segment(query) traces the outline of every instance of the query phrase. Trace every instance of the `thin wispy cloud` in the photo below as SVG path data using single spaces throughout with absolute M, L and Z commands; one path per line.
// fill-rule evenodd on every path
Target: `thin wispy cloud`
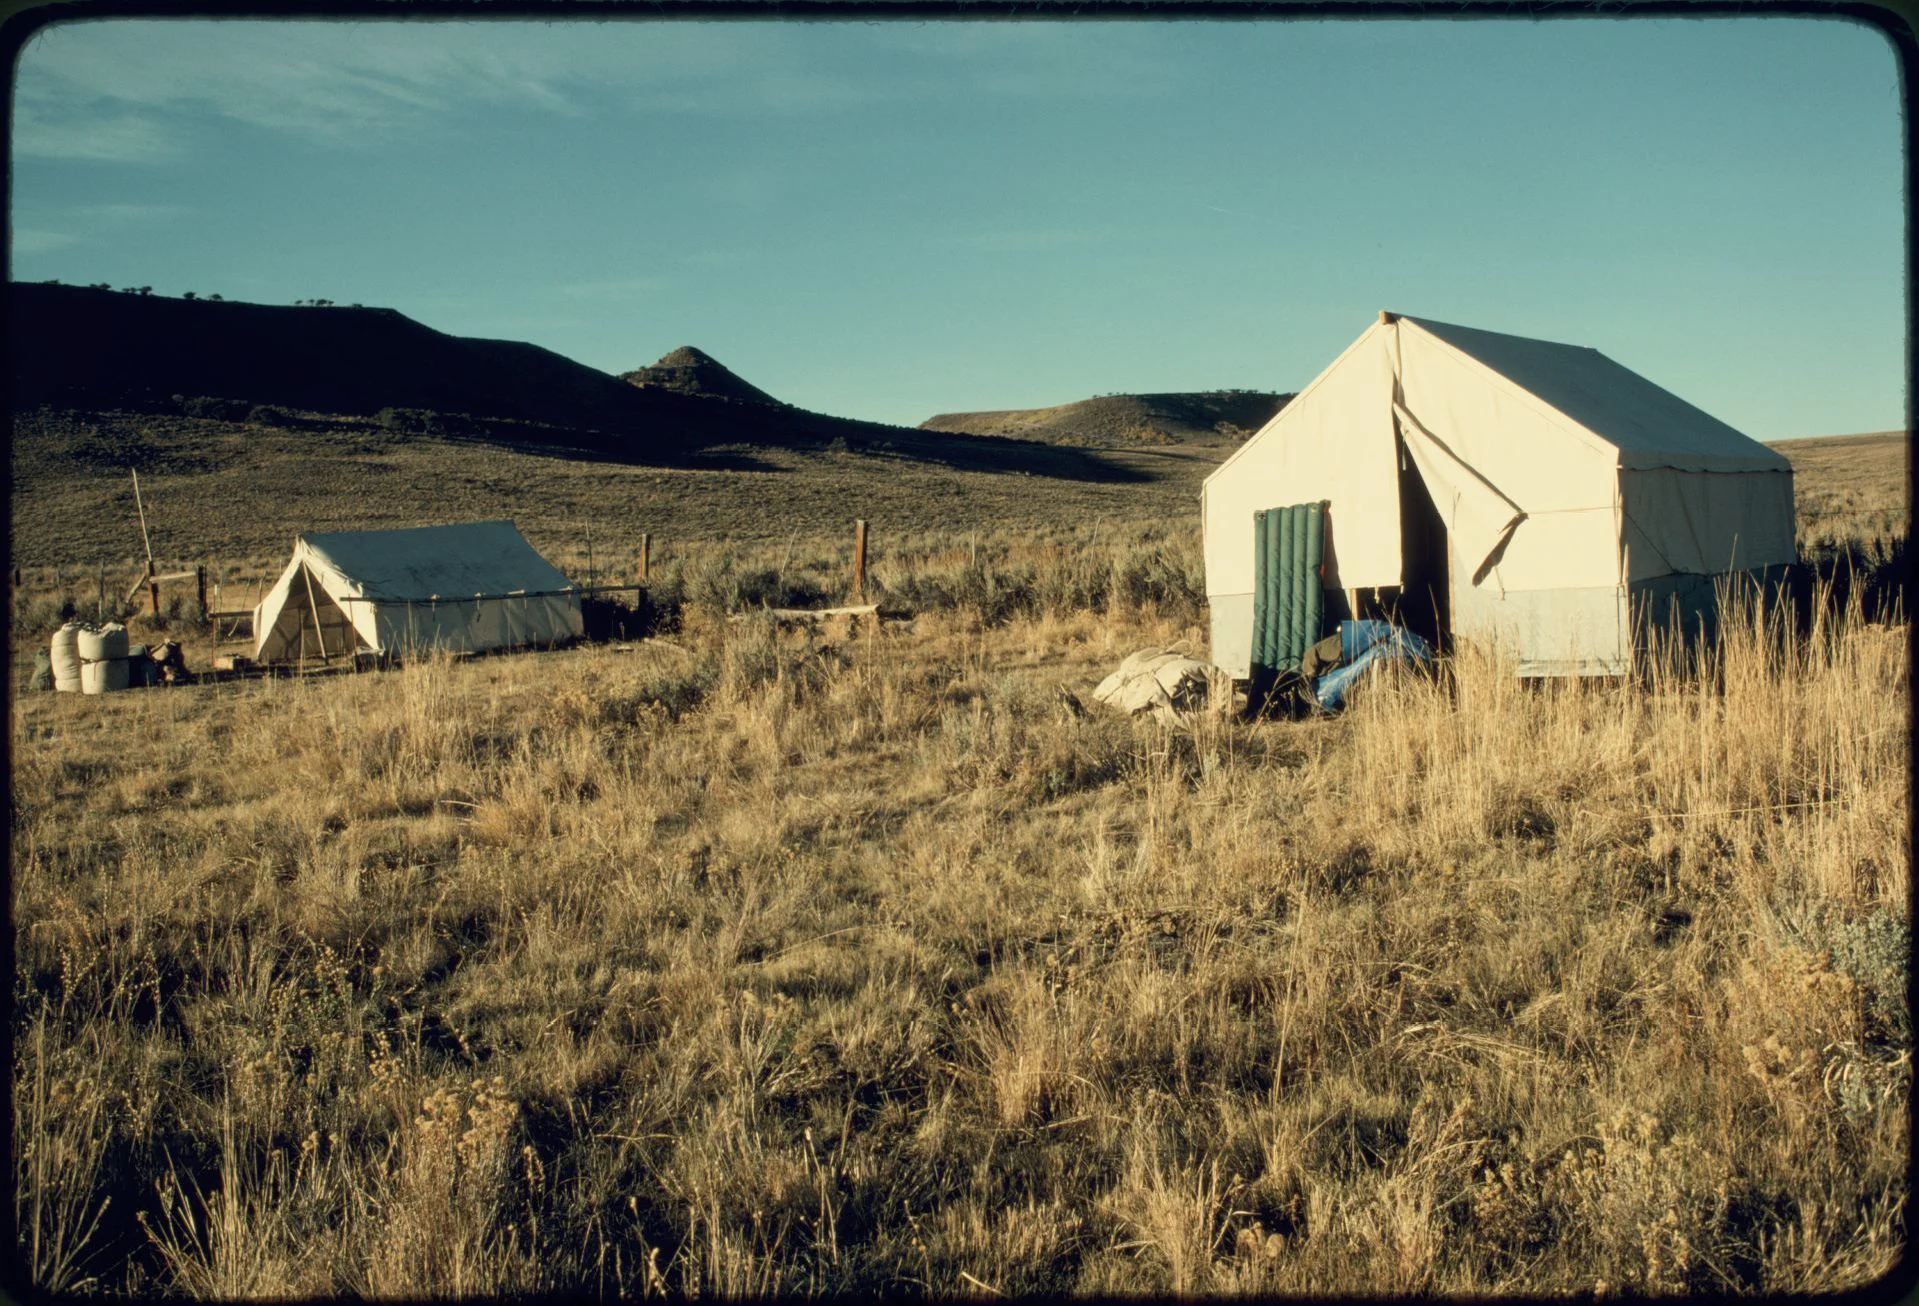
M 292 133 L 340 146 L 379 145 L 384 132 L 451 126 L 460 111 L 478 103 L 514 103 L 548 112 L 579 113 L 579 108 L 554 81 L 555 68 L 540 67 L 499 49 L 503 41 L 477 41 L 471 25 L 421 27 L 371 23 L 287 23 L 125 22 L 59 26 L 42 31 L 22 52 L 16 91 L 24 113 L 15 149 L 35 155 L 136 161 L 143 154 L 184 146 L 196 125 L 224 122 Z
M 154 163 L 170 161 L 181 152 L 178 137 L 154 117 L 89 104 L 68 102 L 54 107 L 23 93 L 16 101 L 12 151 L 19 157 L 57 158 L 119 163 Z
M 125 21 L 57 26 L 39 33 L 22 53 L 17 88 L 17 154 L 136 163 L 187 148 L 197 131 L 227 123 L 292 134 L 338 148 L 375 148 L 425 133 L 457 135 L 463 113 L 482 105 L 575 117 L 612 112 L 718 117 L 852 111 L 890 102 L 992 95 L 1032 98 L 1125 97 L 1161 93 L 1169 82 L 1141 32 L 1034 24 L 993 31 L 964 24 L 923 24 L 910 28 L 857 24 L 514 23 L 461 23 Z M 1062 63 L 1058 53 L 1065 42 L 1086 55 Z
M 1112 232 L 1102 228 L 1018 228 L 950 234 L 936 237 L 930 243 L 939 248 L 990 253 L 1031 253 L 1048 252 L 1091 244 L 1107 238 Z
M 643 297 L 660 289 L 667 284 L 667 279 L 656 276 L 635 276 L 631 277 L 572 283 L 558 287 L 555 293 L 563 299 L 598 301 L 611 300 L 630 300 Z
M 17 226 L 13 229 L 11 247 L 15 256 L 41 254 L 125 236 L 127 232 L 187 217 L 194 211 L 187 206 L 158 203 L 102 203 L 57 207 L 30 205 L 16 213 Z
M 79 238 L 68 232 L 42 230 L 15 227 L 10 235 L 13 254 L 41 254 L 71 247 L 82 242 Z
M 86 221 L 110 224 L 132 224 L 171 220 L 191 215 L 193 209 L 183 205 L 158 203 L 94 203 L 78 206 L 71 211 L 75 217 Z

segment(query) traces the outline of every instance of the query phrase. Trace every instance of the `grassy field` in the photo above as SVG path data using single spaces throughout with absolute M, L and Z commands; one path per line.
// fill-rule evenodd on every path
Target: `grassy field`
M 1908 497 L 1910 442 L 1903 432 L 1777 442 L 1773 447 L 1793 461 L 1802 555 L 1817 552 L 1820 548 L 1855 541 L 1904 537 L 1911 516 Z
M 387 674 L 16 700 L 13 713 L 14 1159 L 20 1255 L 40 1285 L 215 1295 L 904 1291 L 1676 1292 L 1829 1291 L 1885 1273 L 1905 1249 L 1910 1076 L 1907 624 L 1840 612 L 1803 635 L 1751 612 L 1703 668 L 1532 689 L 1468 652 L 1438 678 L 1377 681 L 1342 718 L 1259 724 L 1206 715 L 1176 729 L 1074 707 L 1127 651 L 1203 638 L 1196 532 L 1150 508 L 1109 523 L 1037 524 L 1016 488 L 954 489 L 985 530 L 895 529 L 874 575 L 922 615 L 878 628 L 785 631 L 727 610 L 844 584 L 839 521 L 744 529 L 759 499 L 736 499 L 735 544 L 688 529 L 667 578 L 685 604 L 679 629 L 636 645 L 418 665 Z M 1801 540 L 1885 549 L 1905 535 L 1901 484 L 1872 445 L 1801 480 Z M 1175 477 L 1125 491 L 1189 504 Z M 61 572 L 46 566 L 38 604 L 57 607 Z M 636 524 L 671 505 L 636 498 Z
M 123 598 L 136 575 L 143 548 L 128 466 L 139 466 L 154 551 L 166 567 L 206 564 L 226 606 L 248 603 L 283 568 L 297 530 L 371 529 L 505 516 L 570 573 L 592 567 L 599 578 L 636 576 L 639 536 L 652 535 L 654 562 L 676 576 L 681 570 L 760 570 L 847 554 L 855 517 L 872 522 L 875 559 L 896 571 L 950 545 L 1008 534 L 1017 553 L 1030 544 L 1084 539 L 1102 523 L 1126 533 L 1136 523 L 1155 523 L 1171 536 L 1199 531 L 1199 484 L 1238 444 L 1228 439 L 1169 447 L 1052 452 L 1066 462 L 1036 464 L 1049 474 L 1011 475 L 984 466 L 938 461 L 939 444 L 900 449 L 724 450 L 665 466 L 573 459 L 501 444 L 396 434 L 369 422 L 308 416 L 302 424 L 279 426 L 126 413 L 38 412 L 16 417 L 12 453 L 12 559 L 23 572 L 21 615 L 37 634 L 67 601 L 92 611 L 102 594 Z M 1802 554 L 1904 537 L 1906 518 L 1906 441 L 1897 435 L 1784 442 L 1777 447 L 1796 462 Z
M 583 549 L 589 535 L 602 547 L 635 548 L 643 531 L 669 552 L 683 543 L 728 540 L 774 544 L 826 534 L 850 536 L 853 519 L 864 517 L 886 536 L 999 528 L 1042 529 L 1103 519 L 1197 518 L 1198 484 L 1231 447 L 1230 442 L 1165 450 L 1082 451 L 899 432 L 891 448 L 717 449 L 667 465 L 572 458 L 505 444 L 396 434 L 367 422 L 319 419 L 297 428 L 121 413 L 59 413 L 22 415 L 14 427 L 12 551 L 17 566 L 89 576 L 101 564 L 130 577 L 143 549 L 128 467 L 138 466 L 156 555 L 188 565 L 210 559 L 223 576 L 253 558 L 286 558 L 294 531 L 375 528 L 508 516 L 543 549 Z

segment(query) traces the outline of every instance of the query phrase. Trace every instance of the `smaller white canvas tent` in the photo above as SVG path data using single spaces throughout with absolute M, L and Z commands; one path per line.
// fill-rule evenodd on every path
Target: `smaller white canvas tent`
M 269 663 L 305 658 L 329 658 L 359 651 L 401 653 L 437 650 L 467 652 L 560 642 L 583 634 L 580 597 L 572 583 L 533 549 L 512 522 L 503 520 L 393 530 L 300 534 L 285 572 L 254 612 L 257 660 Z

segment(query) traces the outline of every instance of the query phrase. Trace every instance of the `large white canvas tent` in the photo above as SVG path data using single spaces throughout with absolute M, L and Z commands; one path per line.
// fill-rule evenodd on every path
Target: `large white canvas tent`
M 1690 625 L 1711 609 L 1715 576 L 1792 563 L 1795 555 L 1792 472 L 1786 459 L 1594 350 L 1384 313 L 1381 318 L 1206 480 L 1201 496 L 1213 662 L 1238 677 L 1251 675 L 1256 588 L 1255 513 L 1284 506 L 1323 502 L 1326 540 L 1320 574 L 1329 616 L 1386 613 L 1425 633 L 1502 644 L 1522 675 L 1614 674 L 1630 667 L 1636 631 L 1677 618 Z
M 557 642 L 582 635 L 581 600 L 572 582 L 537 553 L 510 521 L 490 521 L 394 530 L 300 534 L 288 566 L 254 614 L 257 659 L 266 663 L 358 652 L 477 651 Z

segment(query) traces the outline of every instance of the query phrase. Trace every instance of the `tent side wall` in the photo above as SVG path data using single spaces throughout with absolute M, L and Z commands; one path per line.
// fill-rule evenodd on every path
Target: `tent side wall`
M 382 649 L 399 655 L 427 651 L 472 652 L 564 641 L 584 634 L 580 600 L 573 594 L 538 594 L 407 602 L 384 600 L 374 605 Z
M 1246 678 L 1251 670 L 1255 576 L 1254 513 L 1286 504 L 1328 500 L 1331 544 L 1325 563 L 1326 588 L 1398 585 L 1401 577 L 1397 497 L 1393 490 L 1397 459 L 1390 407 L 1392 376 L 1387 329 L 1376 326 L 1365 333 L 1205 482 L 1202 500 L 1204 550 L 1211 632 L 1210 655 L 1215 664 L 1235 677 Z
M 1793 475 L 1789 468 L 1774 471 L 1704 472 L 1662 467 L 1622 471 L 1623 534 L 1626 558 L 1628 627 L 1635 649 L 1643 651 L 1659 642 L 1691 643 L 1717 627 L 1721 597 L 1728 584 L 1772 579 L 1797 560 Z
M 1796 562 L 1794 484 L 1791 470 L 1737 472 L 1689 471 L 1663 467 L 1622 470 L 1621 482 L 1628 581 L 1636 582 L 1666 575 L 1711 575 Z

